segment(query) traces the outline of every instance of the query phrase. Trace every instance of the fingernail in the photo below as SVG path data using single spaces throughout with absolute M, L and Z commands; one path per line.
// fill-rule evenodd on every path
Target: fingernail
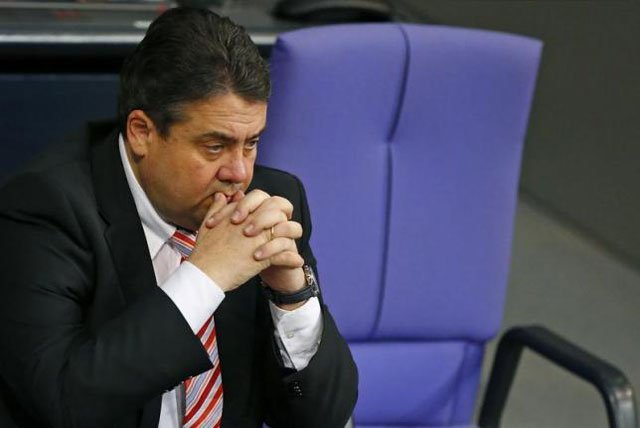
M 234 212 L 231 217 L 231 220 L 234 221 L 239 221 L 241 217 L 241 213 L 238 211 L 234 211 Z
M 259 259 L 261 258 L 263 254 L 261 250 L 259 250 L 254 253 L 255 258 Z
M 245 233 L 250 234 L 255 228 L 256 227 L 252 224 L 249 224 L 244 230 Z

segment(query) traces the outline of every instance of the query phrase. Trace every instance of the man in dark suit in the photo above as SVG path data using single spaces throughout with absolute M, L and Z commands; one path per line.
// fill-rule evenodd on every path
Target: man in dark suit
M 111 132 L 103 126 L 91 126 L 83 140 L 59 147 L 10 180 L 0 191 L 0 230 L 6 241 L 0 252 L 0 393 L 14 423 L 20 427 L 258 427 L 264 422 L 274 427 L 343 427 L 352 411 L 357 393 L 356 369 L 348 349 L 321 300 L 315 280 L 315 260 L 309 246 L 310 218 L 303 187 L 297 178 L 286 173 L 254 165 L 259 135 L 265 125 L 269 80 L 266 66 L 243 29 L 207 10 L 172 9 L 156 20 L 122 69 L 119 99 L 119 127 Z

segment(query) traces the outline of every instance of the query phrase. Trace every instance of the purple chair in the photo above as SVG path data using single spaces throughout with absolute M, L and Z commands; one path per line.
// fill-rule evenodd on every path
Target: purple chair
M 294 172 L 305 183 L 315 225 L 312 238 L 325 299 L 350 346 L 360 371 L 359 398 L 354 417 L 357 427 L 430 427 L 471 426 L 485 343 L 498 332 L 503 312 L 521 156 L 542 44 L 534 39 L 501 33 L 437 26 L 385 24 L 362 24 L 310 28 L 281 35 L 271 55 L 273 90 L 268 116 L 268 127 L 261 143 L 260 163 Z M 510 380 L 496 383 L 492 409 L 501 410 Z

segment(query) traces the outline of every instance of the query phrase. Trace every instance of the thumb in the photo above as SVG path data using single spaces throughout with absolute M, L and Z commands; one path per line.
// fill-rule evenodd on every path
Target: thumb
M 213 228 L 218 224 L 220 220 L 215 220 L 214 215 L 227 205 L 227 199 L 223 193 L 218 192 L 214 194 L 214 200 L 209 209 L 205 217 L 204 225 L 208 228 Z

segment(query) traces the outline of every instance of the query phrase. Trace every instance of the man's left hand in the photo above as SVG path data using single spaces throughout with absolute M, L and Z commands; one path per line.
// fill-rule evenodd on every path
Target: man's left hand
M 209 217 L 205 222 L 206 227 L 213 228 L 224 217 L 231 216 L 231 221 L 236 224 L 245 223 L 244 234 L 249 237 L 262 233 L 267 234 L 269 240 L 255 251 L 254 256 L 257 260 L 269 260 L 270 266 L 260 273 L 261 279 L 273 289 L 283 293 L 293 293 L 303 288 L 306 284 L 302 268 L 304 261 L 298 252 L 295 240 L 302 236 L 302 228 L 300 224 L 291 220 L 293 205 L 283 197 L 271 196 L 260 190 L 254 190 L 239 200 L 233 212 L 229 212 L 223 208 Z M 280 306 L 284 309 L 292 310 L 302 305 L 303 303 Z

